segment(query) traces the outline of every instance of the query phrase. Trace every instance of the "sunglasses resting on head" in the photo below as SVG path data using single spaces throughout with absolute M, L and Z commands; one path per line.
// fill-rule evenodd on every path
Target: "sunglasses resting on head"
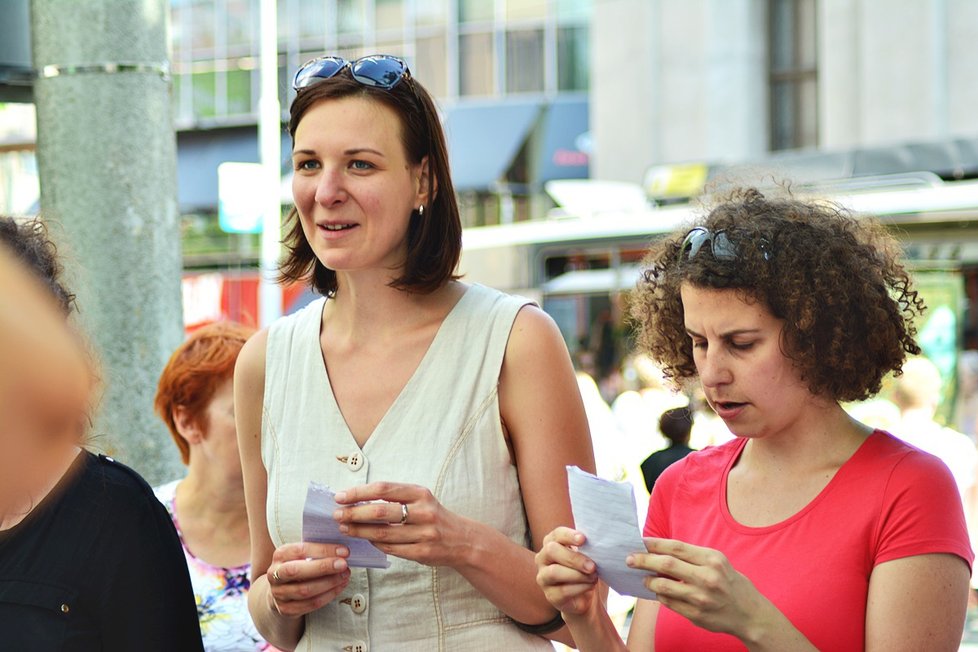
M 711 251 L 715 260 L 734 260 L 737 256 L 736 249 L 724 230 L 713 232 L 705 227 L 695 227 L 688 232 L 683 241 L 680 248 L 679 261 L 693 258 L 708 241 L 711 246 Z
M 352 61 L 348 61 L 338 56 L 324 56 L 313 59 L 302 65 L 294 76 L 292 87 L 297 92 L 324 79 L 329 79 L 349 67 L 353 79 L 362 85 L 391 91 L 403 78 L 411 76 L 408 67 L 402 59 L 389 55 L 370 55 Z
M 738 249 L 731 240 L 726 231 L 722 229 L 714 231 L 702 226 L 698 226 L 691 229 L 686 235 L 680 246 L 678 262 L 691 259 L 697 255 L 706 243 L 710 243 L 710 250 L 715 260 L 720 261 L 732 261 L 738 258 Z M 770 245 L 768 241 L 762 238 L 756 243 L 766 261 L 770 259 Z

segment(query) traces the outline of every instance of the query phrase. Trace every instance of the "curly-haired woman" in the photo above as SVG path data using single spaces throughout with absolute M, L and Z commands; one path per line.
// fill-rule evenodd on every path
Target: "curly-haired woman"
M 694 453 L 667 469 L 655 486 L 645 528 L 647 550 L 630 556 L 626 563 L 649 573 L 646 583 L 658 601 L 640 600 L 630 630 L 628 650 L 957 650 L 962 636 L 972 555 L 955 482 L 941 461 L 850 418 L 839 403 L 866 398 L 879 390 L 883 375 L 900 369 L 907 353 L 918 353 L 913 319 L 924 307 L 898 257 L 899 246 L 877 223 L 820 202 L 768 198 L 749 188 L 718 204 L 701 223 L 653 245 L 635 296 L 634 315 L 641 324 L 640 343 L 677 384 L 698 377 L 710 404 L 737 439 Z M 575 548 L 585 540 L 582 533 L 558 527 L 537 556 L 539 584 L 564 617 L 581 650 L 625 649 L 597 600 L 595 565 Z

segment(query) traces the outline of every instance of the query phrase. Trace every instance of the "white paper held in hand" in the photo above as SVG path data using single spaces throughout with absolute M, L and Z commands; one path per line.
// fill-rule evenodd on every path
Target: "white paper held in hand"
M 390 564 L 386 554 L 366 539 L 346 535 L 340 532 L 333 515 L 338 506 L 335 499 L 335 494 L 328 486 L 310 481 L 303 512 L 302 538 L 304 542 L 331 543 L 346 546 L 350 552 L 347 562 L 350 567 L 373 568 L 389 568 Z
M 650 572 L 628 567 L 625 561 L 629 554 L 647 552 L 636 519 L 636 503 L 632 487 L 627 484 L 601 479 L 574 466 L 567 466 L 568 485 L 576 529 L 585 535 L 586 540 L 579 550 L 595 562 L 599 577 L 619 594 L 648 599 L 655 599 L 655 594 L 644 585 L 644 580 L 649 576 Z

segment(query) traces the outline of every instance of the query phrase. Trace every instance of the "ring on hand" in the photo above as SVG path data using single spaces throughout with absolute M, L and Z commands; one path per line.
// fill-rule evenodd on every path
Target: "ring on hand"
M 401 502 L 401 518 L 398 524 L 405 524 L 408 518 L 409 512 L 407 504 Z
M 276 582 L 281 582 L 281 580 L 278 573 L 278 568 L 277 568 L 273 571 L 272 576 Z

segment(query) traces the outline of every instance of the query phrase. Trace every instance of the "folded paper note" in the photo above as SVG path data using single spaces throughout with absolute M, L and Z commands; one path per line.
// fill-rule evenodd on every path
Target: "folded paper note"
M 387 568 L 391 565 L 386 554 L 365 539 L 346 535 L 340 532 L 333 515 L 338 506 L 335 499 L 335 494 L 328 486 L 310 481 L 303 512 L 302 540 L 306 542 L 331 543 L 346 546 L 350 552 L 347 562 L 350 567 Z
M 595 562 L 599 577 L 619 594 L 654 600 L 656 595 L 643 584 L 650 572 L 628 567 L 625 562 L 628 554 L 647 551 L 636 518 L 636 502 L 631 485 L 601 479 L 574 466 L 567 466 L 568 483 L 576 529 L 585 535 L 586 540 L 579 550 Z

